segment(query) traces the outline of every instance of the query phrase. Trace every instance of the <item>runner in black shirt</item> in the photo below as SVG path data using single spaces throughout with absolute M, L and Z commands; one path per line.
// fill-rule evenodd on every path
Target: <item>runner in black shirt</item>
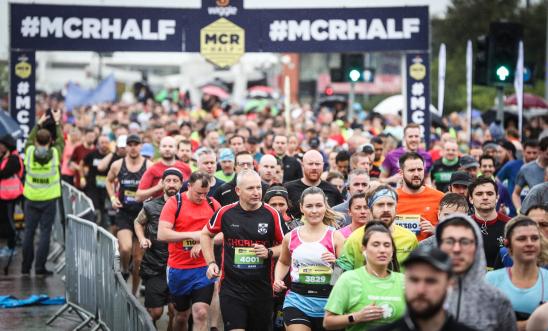
M 322 189 L 327 197 L 329 206 L 333 207 L 343 202 L 344 201 L 343 197 L 336 187 L 320 178 L 323 170 L 323 157 L 318 151 L 312 150 L 305 153 L 303 157 L 303 178 L 288 182 L 284 184 L 289 194 L 289 200 L 295 202 L 290 210 L 290 214 L 296 218 L 300 218 L 302 214 L 298 203 L 296 203 L 300 198 L 303 191 L 309 187 L 316 186 Z
M 209 267 L 207 273 L 210 278 L 222 276 L 220 298 L 225 330 L 241 329 L 262 331 L 270 329 L 272 325 L 272 317 L 273 301 L 272 284 L 273 258 L 279 255 L 279 247 L 284 235 L 281 215 L 273 208 L 261 202 L 262 190 L 260 177 L 254 170 L 244 170 L 238 174 L 238 178 L 236 191 L 240 201 L 223 207 L 217 211 L 203 230 L 201 240 L 203 253 Z M 216 264 L 213 252 L 212 237 L 221 231 L 224 237 L 222 262 L 220 268 Z
M 96 210 L 96 223 L 106 228 L 107 228 L 107 220 L 105 200 L 107 199 L 108 195 L 106 188 L 106 177 L 108 173 L 108 169 L 100 172 L 97 167 L 100 161 L 108 155 L 109 151 L 109 139 L 105 136 L 101 136 L 98 140 L 97 148 L 86 156 L 83 162 L 84 166 L 85 180 L 83 184 L 85 194 L 91 199 Z

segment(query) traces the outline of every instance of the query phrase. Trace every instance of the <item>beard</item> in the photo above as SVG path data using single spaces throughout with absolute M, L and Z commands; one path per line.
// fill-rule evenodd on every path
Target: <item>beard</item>
M 176 195 L 178 191 L 178 190 L 174 188 L 170 188 L 164 191 L 164 192 L 167 196 L 171 197 Z
M 413 180 L 408 180 L 407 178 L 403 177 L 405 183 L 410 189 L 415 190 L 419 190 L 424 184 L 425 178 L 422 178 L 422 179 L 418 185 L 413 183 Z M 419 178 L 415 178 L 413 179 L 417 179 Z
M 430 301 L 424 298 L 421 298 L 422 301 L 427 301 L 427 307 L 419 311 L 414 309 L 413 302 L 418 301 L 418 298 L 414 299 L 410 301 L 406 298 L 407 308 L 410 315 L 413 319 L 428 319 L 432 317 L 438 313 L 443 307 L 447 293 L 446 292 L 439 301 L 435 302 Z

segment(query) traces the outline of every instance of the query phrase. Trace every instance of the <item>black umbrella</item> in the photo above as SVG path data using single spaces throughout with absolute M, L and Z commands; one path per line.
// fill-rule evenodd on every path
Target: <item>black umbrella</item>
M 15 138 L 19 137 L 22 133 L 18 123 L 12 118 L 8 115 L 8 113 L 4 111 L 0 111 L 0 137 L 4 136 L 4 135 L 8 134 Z

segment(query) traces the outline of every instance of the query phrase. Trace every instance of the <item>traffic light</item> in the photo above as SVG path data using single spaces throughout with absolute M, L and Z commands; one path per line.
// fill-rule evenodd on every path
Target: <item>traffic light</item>
M 489 54 L 488 56 L 489 48 L 489 36 L 485 35 L 477 36 L 476 43 L 475 62 L 474 67 L 474 84 L 479 85 L 488 85 L 488 62 Z
M 344 78 L 345 81 L 350 82 L 356 82 L 364 80 L 363 74 L 364 70 L 364 54 L 341 54 L 341 67 Z
M 334 94 L 334 90 L 331 86 L 327 86 L 324 91 L 324 94 L 327 96 L 332 96 Z
M 514 79 L 518 54 L 518 46 L 519 42 L 523 37 L 523 25 L 516 23 L 505 23 L 494 22 L 490 24 L 488 59 L 488 82 L 492 85 L 499 85 L 512 84 Z

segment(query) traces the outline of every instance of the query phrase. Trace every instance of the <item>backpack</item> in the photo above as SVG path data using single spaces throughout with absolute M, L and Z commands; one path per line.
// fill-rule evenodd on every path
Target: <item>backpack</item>
M 175 219 L 176 221 L 180 213 L 182 206 L 182 193 L 180 192 L 179 191 L 176 195 L 177 207 L 175 215 Z M 206 196 L 206 201 L 207 199 L 208 204 L 215 214 L 215 210 L 214 206 L 213 201 L 209 196 Z

